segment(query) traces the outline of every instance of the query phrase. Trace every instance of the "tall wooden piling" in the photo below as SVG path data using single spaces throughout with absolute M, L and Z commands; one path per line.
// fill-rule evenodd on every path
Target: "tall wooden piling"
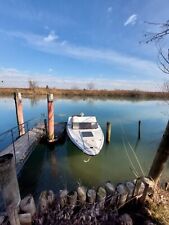
M 19 207 L 20 201 L 20 193 L 17 179 L 15 165 L 13 154 L 10 154 L 12 153 L 1 156 L 0 157 L 0 188 L 2 192 L 2 196 L 5 204 L 6 209 L 9 219 L 11 225 L 20 225 L 19 219 L 18 217 L 17 208 Z
M 138 124 L 138 140 L 140 140 L 141 134 L 141 129 L 140 131 L 141 125 L 141 121 L 139 119 Z
M 153 162 L 148 176 L 153 179 L 155 183 L 157 183 L 161 175 L 164 168 L 166 162 L 169 157 L 169 120 L 164 133 L 160 144 L 157 151 Z
M 109 122 L 107 122 L 106 136 L 106 142 L 109 143 L 110 143 L 111 137 L 111 123 Z
M 19 135 L 21 136 L 25 134 L 24 119 L 23 113 L 22 98 L 21 93 L 17 92 L 19 93 L 14 93 L 14 97 L 16 110 L 17 123 L 19 130 Z
M 53 142 L 55 141 L 54 136 L 54 105 L 53 98 L 53 94 L 49 94 L 47 95 L 48 109 L 48 142 L 52 143 Z

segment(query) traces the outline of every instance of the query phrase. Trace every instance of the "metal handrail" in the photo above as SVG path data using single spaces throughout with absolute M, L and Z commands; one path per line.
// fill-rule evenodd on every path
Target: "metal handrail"
M 32 118 L 34 119 L 30 119 L 26 121 L 23 123 L 11 128 L 12 129 L 7 130 L 2 133 L 0 133 L 0 137 L 1 136 L 5 134 L 11 132 L 11 130 L 18 129 L 19 129 L 19 127 L 30 122 L 31 121 L 33 121 L 37 119 L 38 118 Z
M 10 139 L 8 135 L 8 139 L 7 142 L 8 142 L 6 146 L 7 148 L 11 143 L 13 146 L 14 156 L 15 154 L 15 144 L 14 142 L 20 137 L 19 132 L 20 126 L 24 125 L 24 126 L 26 130 L 25 135 L 27 132 L 28 136 L 28 143 L 29 141 L 29 132 L 33 127 L 34 126 L 30 126 L 30 123 L 34 121 L 35 121 L 36 124 L 36 119 L 39 123 L 41 120 L 41 118 L 32 118 L 34 119 L 30 119 L 19 125 L 11 128 L 12 129 L 9 129 L 1 133 L 0 132 L 0 137 L 4 136 L 5 135 L 9 134 L 11 138 L 11 142 L 9 139 Z M 2 151 L 6 148 L 4 147 L 0 150 Z M 17 134 L 15 137 L 16 128 L 17 130 Z

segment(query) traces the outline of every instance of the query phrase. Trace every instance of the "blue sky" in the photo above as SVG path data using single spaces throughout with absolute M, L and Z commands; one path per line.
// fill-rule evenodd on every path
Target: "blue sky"
M 157 49 L 153 44 L 149 45 L 139 43 L 144 37 L 145 31 L 152 31 L 155 27 L 145 24 L 144 21 L 157 22 L 163 22 L 169 19 L 169 0 L 71 0 L 12 0 L 0 0 L 0 86 L 22 86 L 24 87 L 28 85 L 28 80 L 35 80 L 41 86 L 45 86 L 69 88 L 87 88 L 89 83 L 94 83 L 94 88 L 105 89 L 128 89 L 159 90 L 166 77 L 159 69 L 157 65 Z

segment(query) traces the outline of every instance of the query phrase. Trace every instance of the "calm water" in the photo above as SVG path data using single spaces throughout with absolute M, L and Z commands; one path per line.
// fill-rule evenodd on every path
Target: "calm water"
M 60 143 L 55 145 L 53 149 L 49 149 L 45 144 L 39 144 L 27 162 L 19 181 L 21 190 L 23 195 L 30 192 L 34 194 L 35 198 L 43 189 L 52 189 L 57 192 L 60 189 L 66 187 L 70 190 L 76 186 L 78 182 L 90 187 L 99 185 L 108 180 L 110 180 L 114 183 L 120 182 L 126 180 L 135 178 L 135 173 L 142 175 L 130 148 L 128 143 L 130 143 L 138 158 L 141 164 L 145 174 L 147 174 L 164 130 L 168 120 L 168 113 L 169 109 L 167 104 L 162 101 L 144 101 L 116 100 L 75 99 L 55 99 L 55 121 L 66 121 L 68 116 L 82 112 L 86 115 L 95 115 L 103 130 L 104 134 L 106 130 L 106 122 L 109 121 L 112 123 L 112 131 L 111 142 L 109 145 L 105 144 L 99 155 L 94 157 L 89 157 L 75 147 L 67 137 Z M 0 98 L 0 132 L 8 129 L 16 125 L 14 101 L 12 98 Z M 35 100 L 23 99 L 24 109 L 24 116 L 26 120 L 36 117 L 43 117 L 47 112 L 46 99 Z M 141 120 L 141 140 L 137 141 L 137 134 L 138 120 Z M 163 177 L 169 179 L 169 162 L 167 168 L 164 172 Z M 134 170 L 126 154 L 128 153 L 134 165 Z M 0 146 L 1 149 L 1 141 Z

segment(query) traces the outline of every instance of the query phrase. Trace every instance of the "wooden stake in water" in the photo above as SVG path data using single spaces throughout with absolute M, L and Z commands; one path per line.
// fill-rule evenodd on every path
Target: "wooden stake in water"
M 54 105 L 53 98 L 53 94 L 49 94 L 47 95 L 48 107 L 48 142 L 52 143 L 53 142 L 55 141 L 54 136 Z
M 107 126 L 106 137 L 106 142 L 109 143 L 110 143 L 111 137 L 111 123 L 109 122 L 107 122 Z
M 139 119 L 138 126 L 138 140 L 140 140 L 141 133 L 140 130 L 141 121 Z
M 25 134 L 24 121 L 23 113 L 22 98 L 21 93 L 14 93 L 14 98 L 15 102 L 16 112 L 17 122 L 19 130 L 19 136 L 21 136 Z

